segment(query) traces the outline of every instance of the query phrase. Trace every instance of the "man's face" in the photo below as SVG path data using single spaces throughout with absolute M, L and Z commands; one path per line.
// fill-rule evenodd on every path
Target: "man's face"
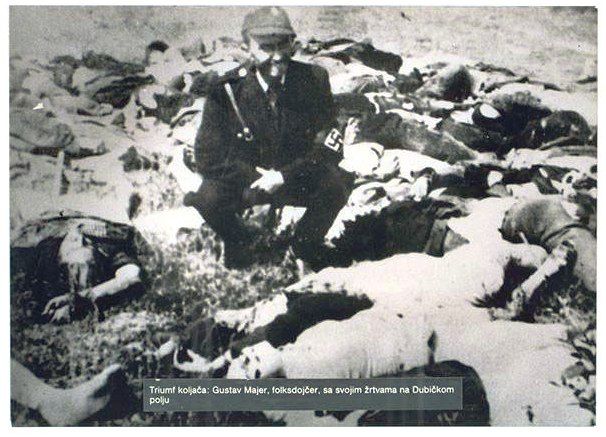
M 255 63 L 260 69 L 262 73 L 275 77 L 281 76 L 285 73 L 287 65 L 293 53 L 293 37 L 286 35 L 260 35 L 256 36 L 252 36 L 250 41 L 249 50 Z
M 92 277 L 92 271 L 90 267 L 94 264 L 94 253 L 92 245 L 83 234 L 80 224 L 71 228 L 64 238 L 59 249 L 59 258 L 60 264 L 66 268 L 70 292 L 75 293 L 83 290 L 91 285 Z

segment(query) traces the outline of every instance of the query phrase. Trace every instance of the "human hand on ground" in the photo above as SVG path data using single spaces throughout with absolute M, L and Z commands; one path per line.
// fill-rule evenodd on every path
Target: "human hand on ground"
M 205 358 L 188 349 L 183 349 L 175 348 L 173 355 L 173 365 L 175 368 L 184 372 L 197 373 L 206 373 L 209 371 L 211 362 Z M 185 359 L 180 355 L 182 354 L 186 355 Z
M 360 130 L 360 120 L 352 117 L 348 119 L 348 121 L 344 131 L 343 140 L 343 145 L 349 145 L 354 143 L 358 134 Z
M 69 294 L 66 294 L 59 296 L 52 299 L 47 303 L 41 315 L 49 316 L 51 322 L 56 323 L 60 323 L 69 322 L 71 318 L 71 314 L 70 305 L 72 301 L 72 296 Z

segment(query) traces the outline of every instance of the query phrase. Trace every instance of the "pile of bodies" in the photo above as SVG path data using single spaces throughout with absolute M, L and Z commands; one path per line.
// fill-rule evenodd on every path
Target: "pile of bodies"
M 326 67 L 346 142 L 341 167 L 355 176 L 356 182 L 348 202 L 325 237 L 325 250 L 341 253 L 338 263 L 247 309 L 226 309 L 196 324 L 158 350 L 158 356 L 171 356 L 175 367 L 187 372 L 224 377 L 348 378 L 413 375 L 463 376 L 465 407 L 457 420 L 463 424 L 583 424 L 591 420 L 590 413 L 577 407 L 571 391 L 551 384 L 574 361 L 559 340 L 564 336 L 564 325 L 523 323 L 532 321 L 540 296 L 574 283 L 590 296 L 596 293 L 596 227 L 597 165 L 595 93 L 571 92 L 495 66 L 468 61 L 425 63 L 377 50 L 371 43 L 341 40 L 300 43 L 297 58 Z M 149 45 L 143 64 L 121 62 L 103 54 L 87 53 L 80 59 L 60 56 L 46 64 L 19 58 L 11 59 L 11 194 L 31 193 L 28 172 L 36 154 L 45 156 L 47 178 L 58 180 L 58 185 L 39 183 L 56 201 L 53 206 L 77 207 L 87 194 L 62 181 L 76 169 L 110 170 L 107 183 L 121 196 L 97 199 L 104 216 L 124 226 L 87 215 L 44 217 L 13 199 L 20 217 L 11 216 L 14 231 L 13 254 L 37 249 L 36 260 L 51 252 L 70 279 L 71 293 L 120 279 L 123 283 L 100 296 L 110 296 L 139 283 L 138 274 L 118 275 L 121 265 L 136 264 L 136 254 L 121 262 L 92 263 L 94 250 L 78 252 L 71 246 L 92 247 L 107 243 L 108 230 L 117 230 L 120 243 L 135 225 L 143 233 L 172 239 L 180 227 L 198 228 L 201 223 L 176 201 L 159 208 L 137 187 L 163 175 L 178 183 L 177 192 L 195 190 L 201 179 L 192 171 L 191 147 L 201 120 L 204 98 L 214 79 L 244 58 L 237 42 L 221 39 L 211 49 L 178 50 L 158 41 Z M 408 412 L 318 414 L 290 412 L 267 415 L 290 424 L 384 424 L 413 423 L 415 418 Z M 66 299 L 50 295 L 44 290 L 47 316 L 64 322 Z M 275 232 L 283 232 L 302 215 L 295 208 L 283 208 Z M 129 189 L 120 191 L 118 180 L 130 172 L 147 176 L 129 180 Z M 424 423 L 440 424 L 450 416 L 445 412 L 424 416 Z

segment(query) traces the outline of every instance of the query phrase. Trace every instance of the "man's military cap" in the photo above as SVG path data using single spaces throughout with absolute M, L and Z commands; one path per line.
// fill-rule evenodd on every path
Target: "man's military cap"
M 273 7 L 261 7 L 250 13 L 245 16 L 241 34 L 247 34 L 252 36 L 271 35 L 287 35 L 294 36 L 296 35 L 293 29 L 287 14 L 281 7 L 271 6 Z

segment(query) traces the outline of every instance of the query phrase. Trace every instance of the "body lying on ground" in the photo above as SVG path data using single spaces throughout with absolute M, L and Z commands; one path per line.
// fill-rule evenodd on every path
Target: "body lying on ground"
M 504 414 L 513 416 L 512 423 L 524 423 L 528 420 L 522 410 L 518 417 L 516 403 L 531 402 L 539 423 L 556 423 L 564 417 L 575 421 L 577 412 L 561 400 L 569 395 L 564 389 L 550 386 L 547 381 L 536 374 L 537 368 L 526 363 L 515 367 L 515 379 L 521 381 L 533 381 L 532 395 L 520 389 L 513 407 L 501 392 L 503 381 L 493 379 L 491 367 L 500 360 L 505 362 L 520 354 L 528 354 L 541 362 L 568 360 L 568 351 L 556 342 L 564 329 L 556 325 L 532 325 L 507 322 L 491 322 L 485 309 L 474 307 L 471 300 L 502 287 L 505 276 L 505 268 L 510 262 L 533 268 L 539 267 L 547 255 L 539 246 L 524 246 L 501 242 L 498 247 L 492 246 L 489 252 L 471 244 L 454 250 L 441 259 L 420 254 L 399 255 L 379 262 L 365 262 L 346 270 L 329 268 L 292 287 L 289 294 L 272 298 L 273 304 L 250 311 L 241 311 L 240 315 L 250 319 L 240 321 L 239 327 L 247 330 L 253 345 L 244 347 L 234 360 L 230 351 L 212 362 L 190 351 L 180 352 L 183 356 L 177 366 L 183 365 L 185 370 L 220 371 L 216 376 L 259 378 L 277 376 L 292 378 L 334 377 L 338 378 L 386 376 L 429 363 L 433 354 L 441 359 L 455 359 L 473 367 L 487 387 L 489 404 L 496 404 L 498 412 L 491 423 L 499 423 Z M 346 290 L 340 315 L 356 314 L 343 320 L 332 318 L 305 328 L 297 312 L 298 307 L 311 314 L 323 305 L 314 305 L 326 291 L 325 284 L 330 284 L 331 289 Z M 486 360 L 485 354 L 473 354 L 481 332 L 494 344 L 494 359 Z M 207 337 L 216 340 L 229 339 L 229 329 L 224 329 L 222 338 L 217 330 Z M 255 321 L 262 322 L 273 311 L 275 317 L 260 330 Z M 280 345 L 272 335 L 277 332 L 288 333 L 290 337 L 282 335 Z M 237 313 L 224 314 L 234 324 Z M 377 277 L 383 278 L 380 288 L 375 286 Z M 406 279 L 412 274 L 419 279 L 413 282 Z M 415 308 L 424 308 L 423 312 L 417 313 Z M 249 342 L 240 339 L 240 346 Z M 510 348 L 516 343 L 515 352 Z
M 575 275 L 591 293 L 596 293 L 597 262 L 596 264 L 597 247 L 595 235 L 584 225 L 570 216 L 558 201 L 553 199 L 540 199 L 518 203 L 506 212 L 501 228 L 504 238 L 513 242 L 521 242 L 525 239 L 528 243 L 539 245 L 550 253 L 564 241 L 568 241 L 576 249 L 577 257 L 573 270 Z
M 102 309 L 127 294 L 140 292 L 142 288 L 140 269 L 135 251 L 135 231 L 129 226 L 74 212 L 62 211 L 62 214 L 51 214 L 27 223 L 21 228 L 11 244 L 11 267 L 14 275 L 22 274 L 26 283 L 25 289 L 32 289 L 34 302 L 28 302 L 29 306 L 35 308 L 35 314 L 30 314 L 34 320 L 50 318 L 53 322 L 67 322 L 74 316 L 79 316 L 93 305 L 96 309 Z

